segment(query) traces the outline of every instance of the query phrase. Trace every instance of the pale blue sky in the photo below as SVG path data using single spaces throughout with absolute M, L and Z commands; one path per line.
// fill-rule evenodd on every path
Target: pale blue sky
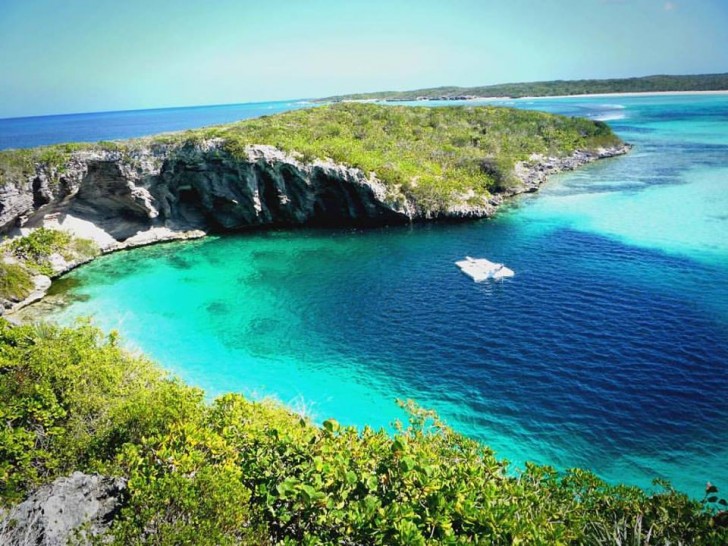
M 282 0 L 251 1 L 243 0 L 0 0 L 0 117 L 274 100 L 323 96 L 342 93 L 452 85 L 468 86 L 521 81 L 635 76 L 639 75 L 728 72 L 728 0 Z

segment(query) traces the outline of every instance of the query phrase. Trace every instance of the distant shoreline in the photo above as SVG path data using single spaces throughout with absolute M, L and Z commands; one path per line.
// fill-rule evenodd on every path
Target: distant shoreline
M 504 96 L 478 96 L 442 98 L 427 98 L 409 99 L 387 98 L 342 99 L 337 101 L 330 101 L 334 103 L 338 102 L 347 103 L 429 103 L 467 102 L 490 101 L 514 101 L 560 99 L 583 98 L 631 97 L 652 96 L 703 95 L 728 95 L 728 90 L 705 90 L 701 91 L 656 91 L 634 92 L 596 93 L 561 95 L 547 95 L 516 97 Z
M 511 98 L 503 97 L 504 100 L 525 100 L 548 99 L 564 98 L 583 97 L 593 97 L 636 96 L 686 95 L 728 95 L 728 90 L 709 90 L 705 91 L 669 91 L 635 92 L 599 93 L 563 95 L 525 97 Z M 481 97 L 492 100 L 498 97 Z
M 399 91 L 387 90 L 372 92 L 345 94 L 320 98 L 315 102 L 335 102 L 346 100 L 376 99 L 392 101 L 443 100 L 509 99 L 513 100 L 524 98 L 562 98 L 576 96 L 640 96 L 644 94 L 680 94 L 708 92 L 728 92 L 728 72 L 719 74 L 673 75 L 655 75 L 639 77 L 598 79 L 562 80 L 527 82 L 516 82 L 466 87 L 454 86 L 443 86 Z

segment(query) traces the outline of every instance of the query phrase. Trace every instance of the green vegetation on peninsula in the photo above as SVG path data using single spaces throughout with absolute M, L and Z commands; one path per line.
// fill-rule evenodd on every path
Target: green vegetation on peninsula
M 367 104 L 348 104 L 301 110 L 280 115 L 245 121 L 231 127 L 201 134 L 225 138 L 228 149 L 237 151 L 250 144 L 271 144 L 284 150 L 303 154 L 304 159 L 327 158 L 377 175 L 387 186 L 398 188 L 432 210 L 442 208 L 453 195 L 474 191 L 478 198 L 502 190 L 515 183 L 512 172 L 516 162 L 526 160 L 533 154 L 565 156 L 579 149 L 590 150 L 615 146 L 621 143 L 606 124 L 589 120 L 507 108 L 485 107 L 427 108 L 389 107 Z
M 381 100 L 410 101 L 427 99 L 432 100 L 440 100 L 481 97 L 497 98 L 547 97 L 592 94 L 634 93 L 713 91 L 728 91 L 728 73 L 721 74 L 685 75 L 658 75 L 629 78 L 569 80 L 497 84 L 493 85 L 469 87 L 446 86 L 405 91 L 386 91 L 341 95 L 318 99 L 322 101 L 363 100 Z
M 443 109 L 382 106 L 369 104 L 340 104 L 306 109 L 218 126 L 133 140 L 92 144 L 65 144 L 27 150 L 0 151 L 0 183 L 16 182 L 34 174 L 38 165 L 44 166 L 55 180 L 62 176 L 73 153 L 82 150 L 104 150 L 132 156 L 136 150 L 147 147 L 181 147 L 200 144 L 213 139 L 222 139 L 222 150 L 243 158 L 247 145 L 270 145 L 295 154 L 305 161 L 328 159 L 376 175 L 392 194 L 400 194 L 412 198 L 423 210 L 436 212 L 443 210 L 453 201 L 467 196 L 477 205 L 493 193 L 506 190 L 517 184 L 513 171 L 515 164 L 535 154 L 560 157 L 567 156 L 577 150 L 593 150 L 617 146 L 622 143 L 606 124 L 597 121 L 501 107 L 458 107 Z
M 605 483 L 582 469 L 560 473 L 551 468 L 533 465 L 514 473 L 487 448 L 452 431 L 431 414 L 408 404 L 412 422 L 391 435 L 381 431 L 343 427 L 331 419 L 318 426 L 272 402 L 250 402 L 240 395 L 228 394 L 208 403 L 201 392 L 169 377 L 147 359 L 124 352 L 115 334 L 105 337 L 89 324 L 67 329 L 44 325 L 13 327 L 0 321 L 0 412 L 4 425 L 0 432 L 0 499 L 5 506 L 18 501 L 34 487 L 79 469 L 128 479 L 121 506 L 111 522 L 110 533 L 115 544 L 514 544 L 724 544 L 728 537 L 720 511 L 723 501 L 712 486 L 704 502 L 694 501 L 662 484 L 653 492 Z

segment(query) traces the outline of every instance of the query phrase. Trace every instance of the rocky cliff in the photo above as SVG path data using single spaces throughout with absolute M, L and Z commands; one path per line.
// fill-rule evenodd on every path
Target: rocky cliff
M 178 147 L 150 146 L 127 153 L 99 150 L 75 152 L 62 168 L 52 170 L 40 165 L 34 174 L 18 184 L 6 184 L 0 191 L 0 226 L 7 231 L 14 227 L 33 227 L 43 224 L 56 224 L 93 237 L 106 249 L 148 232 L 172 236 L 192 232 L 227 231 L 258 227 L 327 224 L 332 225 L 402 223 L 417 218 L 417 208 L 405 199 L 387 195 L 385 188 L 374 175 L 367 176 L 360 170 L 324 161 L 305 163 L 270 146 L 248 146 L 245 158 L 237 158 L 224 151 L 217 141 Z
M 0 185 L 0 231 L 10 233 L 19 228 L 60 227 L 80 236 L 94 239 L 104 251 L 168 239 L 198 236 L 206 233 L 276 226 L 329 225 L 371 225 L 398 224 L 433 218 L 479 218 L 491 215 L 504 196 L 535 190 L 547 174 L 573 168 L 596 159 L 626 153 L 627 145 L 590 152 L 578 151 L 565 158 L 532 157 L 530 161 L 519 163 L 515 172 L 521 183 L 486 200 L 474 200 L 472 195 L 455 196 L 447 209 L 435 212 L 424 209 L 410 197 L 383 184 L 376 175 L 329 161 L 317 160 L 309 162 L 270 146 L 247 146 L 242 157 L 227 153 L 218 138 L 181 146 L 155 144 L 125 152 L 99 148 L 73 152 L 65 162 L 54 167 L 38 163 L 31 175 Z

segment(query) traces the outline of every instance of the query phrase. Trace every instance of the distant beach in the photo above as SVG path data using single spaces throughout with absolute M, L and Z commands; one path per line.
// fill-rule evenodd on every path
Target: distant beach
M 594 93 L 563 95 L 547 95 L 518 97 L 504 96 L 472 96 L 462 97 L 458 96 L 448 97 L 425 97 L 413 99 L 381 98 L 343 99 L 340 102 L 371 103 L 397 103 L 404 102 L 408 103 L 421 102 L 425 103 L 430 102 L 470 102 L 487 101 L 540 100 L 577 98 L 624 97 L 657 96 L 663 95 L 667 96 L 690 95 L 728 95 L 728 90 L 713 90 L 711 91 L 669 91 L 635 92 Z
M 557 99 L 581 97 L 617 97 L 621 96 L 626 97 L 652 96 L 665 95 L 671 96 L 682 95 L 728 95 L 728 90 L 718 90 L 714 91 L 670 91 L 648 92 L 632 92 L 610 93 L 604 93 L 569 95 L 539 96 L 514 98 L 508 97 L 480 97 L 480 99 L 488 99 L 501 98 L 511 100 Z

